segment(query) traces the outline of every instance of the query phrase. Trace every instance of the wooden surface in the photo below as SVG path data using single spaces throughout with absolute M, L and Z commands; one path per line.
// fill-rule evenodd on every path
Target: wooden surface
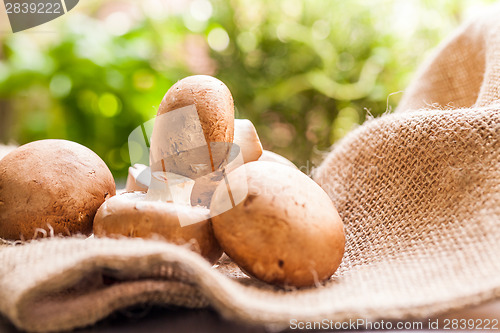
M 227 333 L 231 332 L 246 333 L 256 333 L 273 332 L 261 327 L 254 327 L 225 320 L 212 310 L 207 309 L 199 310 L 191 310 L 175 308 L 159 307 L 149 307 L 145 306 L 132 309 L 119 311 L 102 321 L 91 327 L 77 330 L 80 333 L 131 333 L 190 332 Z M 500 319 L 500 300 L 493 302 L 440 316 L 431 320 L 439 319 L 441 323 L 445 318 L 454 319 Z M 5 318 L 0 317 L 0 333 L 19 333 Z M 422 320 L 424 324 L 424 329 L 417 332 L 435 332 L 432 330 L 428 330 L 426 326 L 428 319 Z M 299 330 L 287 330 L 290 332 L 296 332 Z M 379 331 L 364 331 L 367 332 L 381 332 Z M 492 332 L 491 329 L 483 332 Z M 449 332 L 455 330 L 445 330 Z

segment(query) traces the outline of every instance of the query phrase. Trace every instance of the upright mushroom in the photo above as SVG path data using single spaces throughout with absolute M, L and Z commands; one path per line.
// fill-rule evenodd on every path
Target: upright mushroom
M 222 82 L 210 76 L 198 75 L 185 78 L 172 86 L 165 95 L 160 105 L 155 122 L 151 140 L 150 165 L 153 173 L 159 171 L 176 173 L 193 179 L 215 171 L 219 165 L 224 160 L 228 145 L 221 145 L 216 143 L 232 143 L 234 136 L 234 106 L 233 99 L 229 90 Z
M 182 184 L 180 177 L 187 177 L 193 181 L 193 192 L 200 196 L 191 198 L 191 203 L 208 206 L 211 194 L 215 188 L 214 184 L 221 180 L 220 170 L 226 163 L 234 136 L 234 106 L 233 99 L 229 90 L 222 82 L 212 77 L 203 75 L 198 75 L 185 78 L 171 87 L 164 97 L 160 105 L 155 122 L 151 139 L 150 162 L 152 177 L 150 186 L 147 195 L 157 197 L 159 193 L 165 194 L 169 190 L 155 175 L 161 176 L 163 171 L 163 178 L 174 180 L 177 185 Z M 169 188 L 177 186 L 170 183 Z

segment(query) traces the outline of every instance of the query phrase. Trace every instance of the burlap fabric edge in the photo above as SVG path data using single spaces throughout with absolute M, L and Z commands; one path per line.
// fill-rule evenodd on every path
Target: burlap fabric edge
M 173 305 L 195 308 L 211 306 L 227 318 L 255 325 L 265 325 L 271 329 L 278 330 L 288 327 L 290 319 L 309 321 L 328 319 L 338 321 L 360 318 L 374 320 L 379 319 L 394 320 L 415 318 L 419 319 L 491 300 L 500 296 L 500 284 L 480 293 L 463 296 L 459 299 L 444 300 L 440 303 L 415 305 L 405 308 L 389 309 L 381 307 L 366 309 L 348 309 L 335 313 L 329 313 L 319 308 L 290 313 L 286 308 L 287 302 L 286 292 L 278 290 L 266 291 L 285 296 L 280 308 L 270 307 L 264 294 L 256 295 L 250 286 L 244 286 L 212 268 L 201 258 L 182 247 L 154 241 L 100 239 L 96 240 L 70 239 L 41 240 L 26 246 L 25 256 L 19 257 L 18 249 L 5 249 L 0 252 L 1 259 L 17 257 L 16 266 L 9 280 L 1 279 L 0 310 L 20 329 L 33 332 L 54 332 L 68 330 L 93 324 L 116 310 L 129 306 L 146 303 Z M 46 267 L 44 260 L 55 252 L 59 254 L 63 251 L 68 254 L 63 260 L 57 260 L 57 264 Z M 115 281 L 111 284 L 102 281 L 105 276 Z M 36 276 L 30 276 L 29 271 L 44 272 Z M 21 265 L 17 264 L 21 258 L 27 261 Z

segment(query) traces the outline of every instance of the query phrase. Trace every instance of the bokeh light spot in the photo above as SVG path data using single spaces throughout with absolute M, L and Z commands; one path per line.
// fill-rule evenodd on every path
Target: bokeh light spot
M 318 20 L 316 21 L 315 21 L 312 27 L 312 34 L 313 38 L 320 40 L 326 39 L 329 36 L 330 32 L 330 26 L 327 20 Z
M 212 16 L 213 10 L 212 4 L 209 1 L 205 0 L 194 0 L 190 5 L 190 12 L 193 18 L 194 18 L 199 21 L 206 21 Z
M 218 27 L 211 30 L 208 36 L 207 40 L 210 47 L 214 50 L 219 52 L 223 51 L 228 47 L 230 40 L 228 35 L 226 31 L 222 28 Z
M 107 17 L 105 21 L 105 25 L 107 29 L 112 35 L 119 36 L 123 35 L 129 31 L 131 27 L 132 23 L 130 17 L 126 13 L 118 11 L 111 14 Z
M 50 82 L 49 88 L 53 96 L 60 98 L 67 96 L 70 92 L 72 87 L 72 82 L 70 78 L 66 75 L 62 74 L 58 74 L 53 76 Z
M 243 32 L 238 35 L 237 39 L 237 43 L 240 48 L 245 52 L 250 52 L 256 49 L 257 45 L 257 39 L 254 33 L 250 32 Z
M 136 90 L 141 91 L 146 91 L 154 87 L 156 81 L 154 76 L 151 72 L 144 70 L 137 70 L 133 75 L 133 83 Z
M 332 143 L 337 141 L 344 137 L 346 134 L 352 130 L 354 126 L 358 125 L 359 121 L 359 115 L 356 109 L 352 107 L 346 107 L 339 111 L 338 115 L 333 124 L 331 135 L 331 141 Z
M 121 103 L 119 99 L 113 94 L 109 93 L 104 93 L 104 94 L 100 96 L 98 103 L 98 107 L 101 114 L 106 117 L 113 117 L 118 114 L 121 110 Z

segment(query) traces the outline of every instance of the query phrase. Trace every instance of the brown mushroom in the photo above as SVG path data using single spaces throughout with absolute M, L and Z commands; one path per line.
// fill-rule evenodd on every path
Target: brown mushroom
M 89 149 L 77 143 L 63 140 L 42 140 L 29 143 L 18 148 L 0 160 L 0 238 L 11 239 L 29 239 L 49 233 L 68 235 L 80 233 L 88 236 L 92 230 L 92 222 L 98 208 L 105 200 L 115 194 L 115 184 L 111 172 L 101 158 Z
M 212 222 L 214 233 L 224 251 L 245 271 L 264 282 L 284 286 L 310 286 L 329 278 L 340 265 L 344 251 L 345 240 L 343 224 L 330 198 L 318 184 L 298 170 L 278 163 L 257 161 L 243 165 L 228 175 L 228 182 L 232 194 L 247 192 L 246 197 L 231 209 L 227 209 L 227 191 L 226 184 L 220 184 L 213 195 L 211 207 Z
M 205 75 L 197 75 L 187 77 L 179 81 L 170 88 L 164 97 L 160 105 L 157 116 L 188 106 L 195 105 L 207 143 L 214 142 L 232 142 L 234 133 L 234 104 L 232 96 L 226 85 L 221 81 L 213 77 Z
M 187 177 L 195 181 L 196 193 L 206 193 L 214 190 L 210 174 L 221 170 L 228 162 L 228 158 L 234 135 L 234 106 L 233 99 L 229 90 L 222 82 L 212 77 L 203 75 L 198 75 L 185 78 L 176 83 L 168 90 L 161 103 L 155 121 L 151 138 L 150 159 L 151 173 L 160 172 Z M 147 194 L 156 197 L 165 197 L 168 188 L 152 179 Z M 203 198 L 193 198 L 192 203 L 202 201 L 203 205 L 208 206 L 207 199 Z
M 131 192 L 118 195 L 106 201 L 99 209 L 94 221 L 94 234 L 98 237 L 127 237 L 157 238 L 181 245 L 186 244 L 194 251 L 200 254 L 213 264 L 220 258 L 222 251 L 214 236 L 210 223 L 209 212 L 207 208 L 190 206 L 168 202 L 147 200 L 145 193 L 137 192 Z M 197 223 L 181 226 L 181 220 L 197 221 Z
M 234 122 L 235 126 L 234 131 L 234 143 L 238 145 L 241 149 L 244 162 L 245 163 L 258 160 L 261 156 L 263 152 L 262 145 L 256 130 L 253 124 L 250 120 L 246 119 L 235 119 Z
M 234 131 L 234 106 L 233 99 L 229 90 L 224 83 L 210 76 L 198 75 L 185 78 L 173 85 L 165 95 L 160 105 L 155 122 L 151 139 L 150 164 L 152 172 L 161 171 L 174 173 L 195 179 L 215 171 L 225 161 L 229 148 L 228 143 L 233 143 Z

